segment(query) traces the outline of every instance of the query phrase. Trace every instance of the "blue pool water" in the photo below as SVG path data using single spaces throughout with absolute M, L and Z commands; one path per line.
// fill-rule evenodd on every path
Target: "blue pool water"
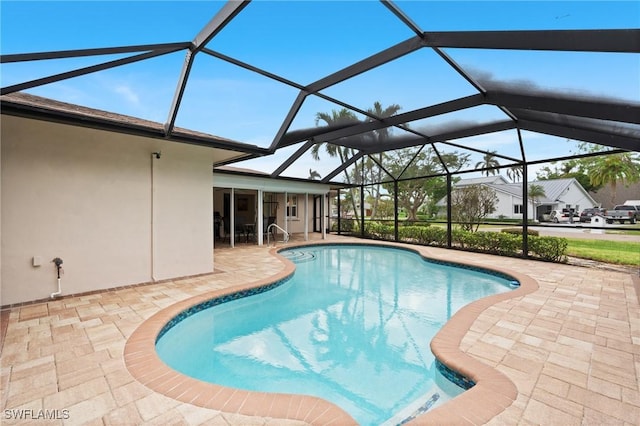
M 248 390 L 314 395 L 333 402 L 348 412 L 362 425 L 399 424 L 416 410 L 440 399 L 446 399 L 429 345 L 434 335 L 460 307 L 485 296 L 509 291 L 512 280 L 493 274 L 426 261 L 413 252 L 396 248 L 352 245 L 348 246 L 312 246 L 280 253 L 296 262 L 296 271 L 292 278 L 272 290 L 220 304 L 188 316 L 163 333 L 155 345 L 161 359 L 177 371 L 205 381 Z

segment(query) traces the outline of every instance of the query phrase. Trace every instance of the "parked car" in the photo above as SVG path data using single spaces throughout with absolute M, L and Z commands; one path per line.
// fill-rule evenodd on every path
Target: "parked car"
M 579 216 L 577 212 L 576 212 L 571 209 L 565 209 L 559 210 L 552 210 L 549 216 L 549 220 L 554 223 L 568 222 L 572 223 L 579 220 Z
M 629 221 L 630 224 L 635 224 L 638 219 L 640 219 L 640 206 L 630 205 L 616 205 L 613 210 L 608 210 L 605 216 L 606 222 L 610 224 L 617 221 L 623 225 L 625 221 Z
M 592 208 L 587 208 L 583 210 L 580 214 L 579 222 L 590 222 L 592 217 L 595 215 L 606 216 L 607 210 L 603 208 L 599 208 L 596 207 Z

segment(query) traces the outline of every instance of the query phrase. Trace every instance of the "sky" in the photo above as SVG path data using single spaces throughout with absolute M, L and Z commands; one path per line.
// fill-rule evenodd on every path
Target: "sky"
M 255 1 L 251 3 L 206 46 L 304 86 L 415 35 L 379 1 Z M 23 53 L 191 41 L 224 4 L 218 1 L 1 1 L 0 6 L 0 47 L 3 54 Z M 175 125 L 264 147 L 270 146 L 299 91 L 202 53 L 197 54 Z M 640 102 L 640 54 L 445 49 L 446 53 L 488 86 L 497 80 L 544 90 L 556 90 Z M 465 1 L 413 1 L 397 1 L 397 5 L 424 31 L 479 30 L 608 29 L 640 27 L 640 2 L 634 1 Z M 30 93 L 72 103 L 165 123 L 186 53 L 180 52 L 31 89 Z M 378 101 L 385 105 L 398 104 L 403 112 L 477 93 L 434 52 L 425 48 L 327 89 L 323 93 L 365 110 Z M 49 75 L 122 57 L 121 55 L 1 64 L 0 79 L 3 87 Z M 568 155 L 576 143 L 525 131 L 525 145 L 528 159 Z M 504 118 L 504 114 L 493 107 L 481 107 L 412 124 L 416 128 L 441 126 L 444 119 L 456 122 L 487 122 Z M 499 150 L 511 156 L 521 157 L 514 131 L 469 138 L 463 142 L 477 148 Z M 334 104 L 313 96 L 307 97 L 290 129 L 314 127 L 316 114 L 341 108 Z M 324 158 L 319 162 L 305 156 L 284 172 L 286 176 L 307 177 L 311 168 L 324 175 L 337 165 L 337 159 Z M 297 146 L 239 165 L 269 172 L 275 169 Z

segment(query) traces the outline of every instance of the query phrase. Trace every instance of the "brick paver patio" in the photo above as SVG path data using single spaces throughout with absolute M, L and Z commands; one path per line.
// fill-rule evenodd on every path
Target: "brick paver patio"
M 429 257 L 472 263 L 516 272 L 532 278 L 539 286 L 534 292 L 503 300 L 470 314 L 474 318 L 462 327 L 459 346 L 463 353 L 504 376 L 515 389 L 513 402 L 509 401 L 502 412 L 483 419 L 481 408 L 497 401 L 483 401 L 482 394 L 475 395 L 459 407 L 454 401 L 437 409 L 421 421 L 476 424 L 608 424 L 635 425 L 640 422 L 640 307 L 634 284 L 639 277 L 624 273 L 425 247 L 414 247 Z M 237 409 L 226 411 L 206 408 L 168 397 L 140 383 L 125 364 L 125 347 L 127 340 L 148 319 L 172 305 L 206 293 L 277 276 L 286 266 L 265 247 L 244 246 L 215 250 L 215 273 L 198 277 L 119 289 L 12 308 L 2 316 L 6 331 L 0 359 L 0 375 L 3 424 L 23 423 L 16 416 L 55 417 L 48 420 L 38 419 L 28 422 L 35 424 L 88 424 L 289 425 L 318 423 L 298 412 L 305 409 L 300 401 L 288 411 L 297 411 L 297 416 L 247 416 Z M 349 239 L 331 236 L 341 242 Z M 248 398 L 239 405 L 251 404 Z

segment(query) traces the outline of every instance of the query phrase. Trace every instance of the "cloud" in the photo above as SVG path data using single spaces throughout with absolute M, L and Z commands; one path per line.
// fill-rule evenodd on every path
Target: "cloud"
M 138 94 L 129 86 L 123 85 L 119 85 L 115 87 L 115 92 L 123 98 L 127 102 L 136 106 L 140 105 L 140 100 Z

